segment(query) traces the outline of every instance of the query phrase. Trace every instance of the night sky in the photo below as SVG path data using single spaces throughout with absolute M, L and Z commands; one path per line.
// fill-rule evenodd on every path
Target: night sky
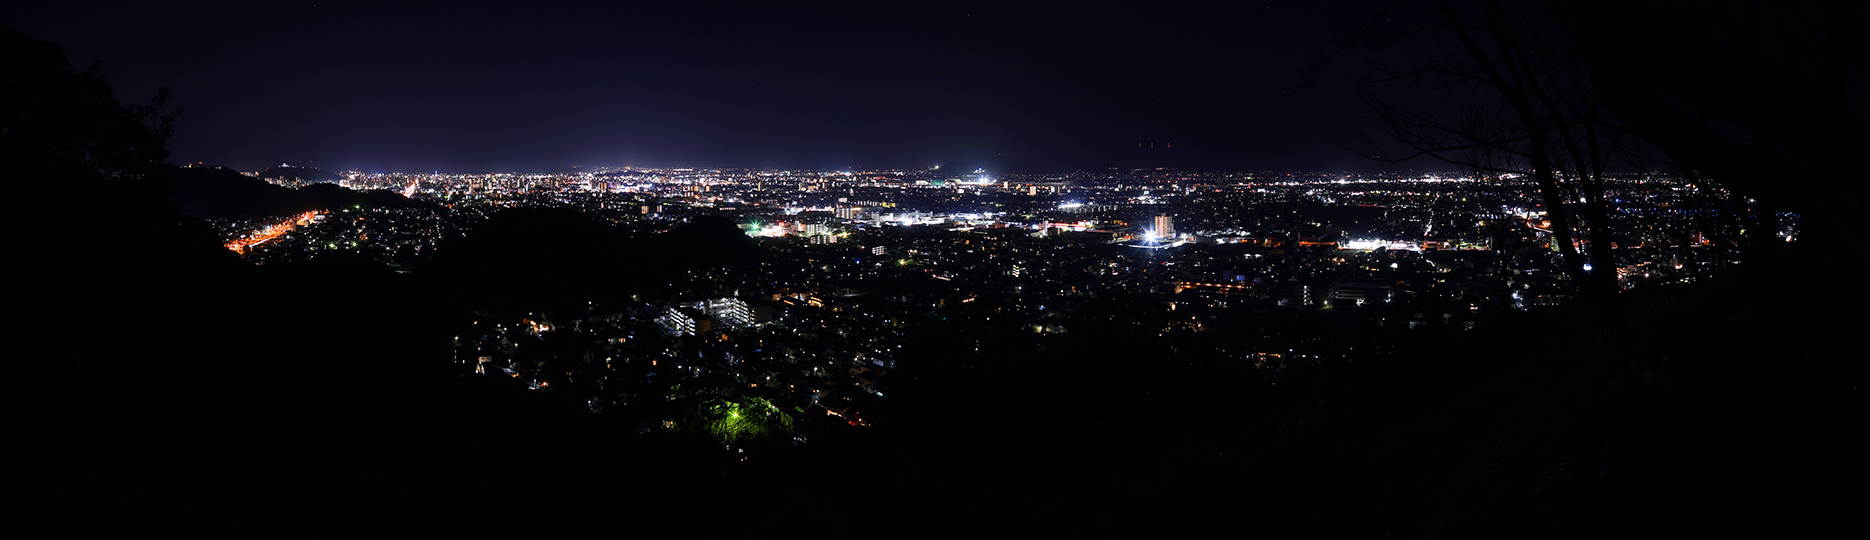
M 738 5 L 518 2 L 512 4 L 335 2 L 331 1 L 174 6 L 158 3 L 9 2 L 3 24 L 62 46 L 80 69 L 97 61 L 124 102 L 145 102 L 166 84 L 186 112 L 170 145 L 175 162 L 207 162 L 249 171 L 285 162 L 334 170 L 490 172 L 580 166 L 847 168 L 919 168 L 943 164 L 1025 173 L 1161 166 L 1197 170 L 1374 170 L 1399 168 L 1353 156 L 1325 136 L 1357 129 L 1361 107 L 1345 76 L 1355 61 L 1323 62 L 1382 2 L 1180 8 L 1135 1 L 1114 8 L 1079 4 L 1059 9 L 945 2 L 924 5 L 761 2 Z

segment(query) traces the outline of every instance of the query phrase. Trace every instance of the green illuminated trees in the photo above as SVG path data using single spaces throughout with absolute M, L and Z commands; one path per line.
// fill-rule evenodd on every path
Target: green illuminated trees
M 719 399 L 702 405 L 700 429 L 704 430 L 711 436 L 723 442 L 747 442 L 789 435 L 793 425 L 793 417 L 767 399 L 746 396 L 729 399 Z

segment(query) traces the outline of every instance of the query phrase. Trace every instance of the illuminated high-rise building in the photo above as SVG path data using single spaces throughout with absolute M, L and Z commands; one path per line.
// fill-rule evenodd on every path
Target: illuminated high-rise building
M 1159 215 L 1154 218 L 1154 228 L 1155 236 L 1160 239 L 1173 239 L 1175 236 L 1175 231 L 1173 226 L 1172 217 L 1166 215 Z

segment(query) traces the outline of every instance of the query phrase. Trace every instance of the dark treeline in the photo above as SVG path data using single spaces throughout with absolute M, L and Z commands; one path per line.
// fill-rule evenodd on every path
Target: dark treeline
M 279 216 L 309 211 L 366 206 L 389 208 L 419 208 L 430 204 L 403 197 L 399 194 L 382 190 L 353 191 L 332 183 L 316 183 L 296 189 L 276 185 L 220 167 L 173 168 L 174 188 L 169 198 L 185 214 L 205 219 Z
M 259 178 L 275 178 L 288 179 L 307 182 L 337 182 L 343 178 L 334 173 L 311 167 L 297 167 L 281 165 L 267 168 L 259 173 Z
M 706 216 L 659 233 L 637 238 L 603 221 L 570 209 L 516 208 L 496 212 L 466 237 L 452 240 L 439 247 L 437 256 L 422 267 L 422 276 L 464 298 L 472 298 L 482 306 L 510 311 L 525 308 L 578 305 L 591 300 L 614 300 L 642 294 L 665 295 L 684 272 L 722 266 L 756 264 L 759 258 L 755 243 L 728 218 Z
M 1861 319 L 1828 315 L 1840 306 L 1827 295 L 1778 296 L 1746 275 L 1630 296 L 1617 317 L 1515 312 L 1460 334 L 1433 325 L 1413 332 L 1360 327 L 1279 311 L 1253 320 L 1254 335 L 1165 330 L 1160 306 L 1121 296 L 1103 299 L 1061 322 L 1062 333 L 1037 335 L 996 314 L 991 298 L 949 305 L 904 348 L 872 428 L 822 429 L 808 445 L 770 447 L 742 463 L 704 435 L 637 435 L 627 414 L 597 414 L 499 377 L 476 377 L 447 362 L 449 331 L 476 309 L 516 309 L 601 295 L 652 294 L 678 272 L 759 260 L 759 248 L 725 222 L 703 219 L 650 237 L 633 237 L 567 210 L 515 210 L 494 216 L 411 275 L 343 255 L 256 268 L 224 250 L 207 226 L 162 199 L 175 181 L 161 145 L 171 120 L 158 106 L 119 106 L 98 74 L 72 71 L 58 47 L 6 30 L 1 175 L 25 197 L 4 215 L 22 285 L 9 292 L 4 485 L 22 537 L 805 537 L 1006 535 L 1151 538 L 1187 536 L 1361 537 L 1698 535 L 1718 532 L 1796 537 L 1858 537 L 1863 531 L 1862 364 L 1843 340 Z M 1245 339 L 1329 344 L 1347 360 L 1262 369 L 1228 352 Z M 1804 260 L 1806 276 L 1840 275 L 1850 260 Z M 494 282 L 485 296 L 459 292 Z

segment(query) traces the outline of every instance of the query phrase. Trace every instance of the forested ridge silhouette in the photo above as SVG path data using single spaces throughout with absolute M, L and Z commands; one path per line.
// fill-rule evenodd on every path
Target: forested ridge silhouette
M 205 219 L 280 216 L 312 211 L 363 206 L 378 208 L 413 208 L 432 207 L 431 203 L 414 200 L 386 190 L 352 190 L 333 183 L 318 183 L 295 188 L 280 186 L 227 169 L 218 167 L 177 167 L 170 171 L 175 180 L 174 193 L 168 197 L 184 214 Z

